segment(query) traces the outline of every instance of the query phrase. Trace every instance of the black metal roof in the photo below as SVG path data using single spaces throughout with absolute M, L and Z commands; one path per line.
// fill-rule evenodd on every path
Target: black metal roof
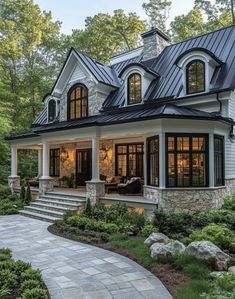
M 204 51 L 213 57 L 220 65 L 216 70 L 217 74 L 213 77 L 209 87 L 209 93 L 214 92 L 218 92 L 226 90 L 231 90 L 235 88 L 235 26 L 233 25 L 201 36 L 189 39 L 185 41 L 168 46 L 163 51 L 157 58 L 146 61 L 142 61 L 142 57 L 136 57 L 134 61 L 130 60 L 112 66 L 119 75 L 121 71 L 133 62 L 138 62 L 146 66 L 154 72 L 160 75 L 160 79 L 153 82 L 146 93 L 144 97 L 146 101 L 154 101 L 156 102 L 167 99 L 178 99 L 183 86 L 183 82 L 182 78 L 183 74 L 181 70 L 176 63 L 179 58 L 190 51 L 197 50 Z M 103 104 L 103 109 L 109 109 L 121 106 L 124 104 L 124 100 L 123 85 L 120 88 L 111 94 Z
M 32 131 L 28 131 L 26 132 L 16 133 L 9 136 L 4 139 L 9 140 L 13 140 L 17 139 L 28 138 L 36 137 L 39 135 Z

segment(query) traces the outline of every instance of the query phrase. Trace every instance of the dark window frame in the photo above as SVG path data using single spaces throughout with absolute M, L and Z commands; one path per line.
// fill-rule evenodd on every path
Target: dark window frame
M 220 135 L 214 135 L 214 164 L 215 182 L 215 186 L 224 186 L 225 184 L 225 151 L 224 136 Z M 221 162 L 222 172 L 221 183 L 217 183 L 217 179 L 216 158 L 215 140 L 215 139 L 219 139 L 222 143 L 222 152 L 220 153 L 221 155 Z
M 199 133 L 166 133 L 165 136 L 165 151 L 166 163 L 165 167 L 166 175 L 166 187 L 169 188 L 193 188 L 197 189 L 200 188 L 209 187 L 209 134 Z M 192 168 L 192 155 L 195 153 L 205 153 L 205 162 L 206 182 L 204 185 L 200 186 L 193 186 L 192 181 L 193 181 Z M 180 153 L 189 153 L 189 161 L 190 185 L 188 186 L 178 186 L 177 161 L 177 154 L 179 154 Z M 174 180 L 175 182 L 174 186 L 169 186 L 168 165 L 169 161 L 168 160 L 168 153 L 173 153 L 174 155 L 174 170 L 175 176 Z M 205 150 L 203 151 L 197 151 L 192 149 L 192 140 L 195 136 L 195 138 L 200 137 L 206 138 L 205 139 Z M 177 150 L 177 137 L 189 137 L 189 150 L 187 151 L 181 150 L 183 151 Z M 174 137 L 174 150 L 170 151 L 168 151 L 168 137 Z
M 134 143 L 125 143 L 115 144 L 115 175 L 118 176 L 118 156 L 121 155 L 125 155 L 127 156 L 126 165 L 126 175 L 125 177 L 129 178 L 134 176 L 130 176 L 129 171 L 129 154 L 134 154 L 129 152 L 129 146 L 136 145 L 141 145 L 142 147 L 142 152 L 141 152 L 143 159 L 143 176 L 141 176 L 141 178 L 144 177 L 144 143 L 142 142 L 138 142 Z M 126 152 L 127 153 L 123 154 L 118 153 L 118 147 L 121 146 L 126 146 Z M 135 152 L 135 154 L 137 153 L 139 152 Z M 137 167 L 137 162 L 136 165 Z
M 54 122 L 56 119 L 57 115 L 56 111 L 57 113 L 56 109 L 57 111 L 57 104 L 55 100 L 54 99 L 50 99 L 48 103 L 48 122 Z M 52 104 L 52 102 L 54 106 L 53 108 L 54 112 L 53 110 L 53 119 L 51 119 L 51 111 L 52 113 L 50 105 Z
M 159 136 L 157 135 L 158 136 L 153 136 L 149 137 L 146 139 L 147 147 L 147 185 L 152 186 L 159 187 L 159 176 L 160 172 L 159 167 Z M 158 184 L 151 184 L 151 155 L 154 155 L 155 153 L 157 161 L 158 167 L 157 176 L 158 180 Z M 156 152 L 151 152 L 150 145 L 151 141 L 155 140 L 155 138 L 158 142 L 158 148 Z
M 52 148 L 54 149 L 50 149 L 50 169 L 49 173 L 50 171 L 50 176 L 55 177 L 59 177 L 60 175 L 60 148 Z M 56 162 L 57 160 L 59 164 L 59 166 L 58 164 L 56 168 Z M 58 169 L 58 173 L 57 174 L 56 169 Z M 55 153 L 58 152 L 58 154 Z M 52 168 L 52 172 L 51 170 Z M 57 159 L 58 157 L 58 160 Z
M 193 60 L 189 62 L 186 66 L 186 94 L 192 94 L 201 93 L 205 92 L 206 88 L 206 67 L 205 62 L 199 59 L 195 59 L 197 60 Z M 201 63 L 203 65 L 204 75 L 203 90 L 199 90 L 191 92 L 190 91 L 189 84 L 190 86 L 189 74 L 189 70 L 190 66 L 194 64 L 195 63 Z
M 127 101 L 128 105 L 133 105 L 138 104 L 142 102 L 142 76 L 138 73 L 133 73 L 129 75 L 127 81 Z M 140 80 L 140 98 L 138 102 L 136 102 L 132 103 L 130 100 L 130 81 L 134 76 L 138 76 Z M 136 90 L 135 91 L 135 97 L 136 95 Z M 134 87 L 136 88 L 136 86 Z
M 88 103 L 89 105 L 88 96 L 88 88 L 83 84 L 79 83 L 74 85 L 70 88 L 70 89 L 68 93 L 67 102 L 67 118 L 68 120 L 72 120 L 84 118 L 88 117 Z M 71 100 L 71 96 L 73 91 L 75 90 L 76 93 L 76 88 L 80 87 L 81 89 L 81 96 L 78 98 L 77 99 L 75 94 L 75 100 Z M 82 100 L 86 99 L 86 115 L 83 115 L 82 104 Z M 81 115 L 80 117 L 76 117 L 77 112 L 76 107 L 76 102 L 79 102 L 80 114 Z M 73 118 L 71 118 L 71 102 L 73 102 L 74 108 L 75 117 Z M 82 94 L 82 89 L 85 89 L 86 93 L 86 97 L 83 97 Z

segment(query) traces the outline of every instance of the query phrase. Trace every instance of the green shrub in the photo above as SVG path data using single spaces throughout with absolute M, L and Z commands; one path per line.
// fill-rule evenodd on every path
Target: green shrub
M 6 199 L 10 194 L 11 196 L 11 191 L 9 187 L 10 186 L 4 185 L 0 185 L 0 199 Z
M 165 212 L 162 210 L 157 209 L 155 212 L 154 219 L 154 224 L 158 229 L 161 232 L 167 235 L 171 236 L 175 234 L 181 233 L 183 236 L 187 236 L 192 230 L 192 215 L 184 213 L 171 213 Z
M 91 216 L 92 214 L 92 209 L 91 202 L 90 198 L 87 198 L 85 207 L 84 212 L 85 215 L 87 216 Z
M 233 194 L 232 198 L 227 198 L 225 201 L 223 206 L 222 207 L 223 209 L 227 209 L 230 210 L 235 211 L 235 194 Z
M 35 288 L 41 288 L 41 283 L 37 280 L 27 280 L 23 282 L 20 287 L 22 293 L 26 291 L 27 290 L 31 290 Z
M 180 288 L 176 290 L 176 292 L 175 299 L 201 299 L 201 294 L 210 291 L 210 286 L 207 280 L 192 280 L 187 283 L 187 284 Z M 220 299 L 224 299 L 222 296 Z
M 25 186 L 23 185 L 21 186 L 20 195 L 20 199 L 24 200 L 25 199 L 26 193 Z
M 5 270 L 0 270 L 0 288 L 5 287 L 5 288 L 9 288 L 9 289 L 16 284 L 17 280 L 17 275 L 9 269 L 3 269 Z
M 6 287 L 2 287 L 1 289 L 0 287 L 0 298 L 4 298 L 11 293 L 11 290 L 10 289 Z
M 31 269 L 31 264 L 29 263 L 24 262 L 20 260 L 14 262 L 15 266 L 15 272 L 19 277 L 21 274 L 21 273 L 26 271 L 27 270 Z
M 207 240 L 212 242 L 222 249 L 230 251 L 231 253 L 235 253 L 235 235 L 233 231 L 229 229 L 226 225 L 209 224 L 209 225 L 200 230 L 196 231 L 193 232 L 189 237 L 189 241 L 194 241 Z
M 30 204 L 32 200 L 32 196 L 30 188 L 30 187 L 29 183 L 26 190 L 25 199 L 25 204 L 28 205 Z
M 16 201 L 12 202 L 11 200 L 7 199 L 0 201 L 0 215 L 8 215 L 17 214 L 19 209 L 23 207 L 23 202 L 21 201 Z
M 11 252 L 10 250 L 6 248 L 2 248 L 1 250 L 0 248 L 0 254 L 5 255 L 10 259 L 12 257 Z
M 157 228 L 153 225 L 152 224 L 148 224 L 144 226 L 141 231 L 141 235 L 145 237 L 147 237 L 152 233 L 157 232 Z
M 38 270 L 28 269 L 26 270 L 25 271 L 21 273 L 20 278 L 21 282 L 27 281 L 30 280 L 35 280 L 40 281 L 42 280 L 42 276 L 40 272 Z
M 46 291 L 41 288 L 34 288 L 29 290 L 24 290 L 26 291 L 22 293 L 21 298 L 22 299 L 48 299 L 48 296 Z

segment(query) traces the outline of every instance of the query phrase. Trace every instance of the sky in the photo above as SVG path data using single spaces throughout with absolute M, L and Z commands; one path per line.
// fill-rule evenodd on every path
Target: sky
M 42 10 L 51 11 L 53 16 L 53 20 L 56 21 L 57 20 L 62 21 L 61 32 L 69 35 L 72 31 L 72 29 L 80 29 L 84 28 L 84 21 L 87 16 L 93 16 L 98 13 L 112 13 L 116 9 L 122 9 L 126 12 L 136 12 L 142 19 L 146 19 L 146 16 L 142 8 L 142 4 L 145 0 L 119 0 L 117 1 L 111 0 L 49 0 L 35 0 L 34 2 L 38 4 Z M 194 0 L 172 0 L 172 8 L 170 13 L 170 17 L 168 23 L 173 20 L 176 15 L 183 14 L 187 13 L 193 6 Z

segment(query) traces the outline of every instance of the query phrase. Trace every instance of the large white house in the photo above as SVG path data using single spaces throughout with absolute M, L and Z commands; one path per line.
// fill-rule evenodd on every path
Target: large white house
M 31 131 L 9 137 L 12 151 L 11 175 L 8 180 L 12 187 L 20 186 L 17 174 L 17 149 L 37 149 L 39 154 L 39 189 L 42 194 L 52 190 L 58 178 L 75 174 L 75 187 L 86 185 L 86 196 L 95 201 L 105 195 L 105 185 L 115 177 L 126 179 L 137 177 L 141 179 L 144 200 L 153 202 L 160 208 L 172 211 L 191 211 L 221 207 L 223 199 L 235 191 L 235 137 L 233 133 L 235 114 L 235 25 L 172 45 L 167 36 L 155 28 L 142 34 L 143 47 L 113 57 L 109 65 L 104 65 L 72 48 L 51 91 L 44 99 L 45 108 L 34 122 Z

